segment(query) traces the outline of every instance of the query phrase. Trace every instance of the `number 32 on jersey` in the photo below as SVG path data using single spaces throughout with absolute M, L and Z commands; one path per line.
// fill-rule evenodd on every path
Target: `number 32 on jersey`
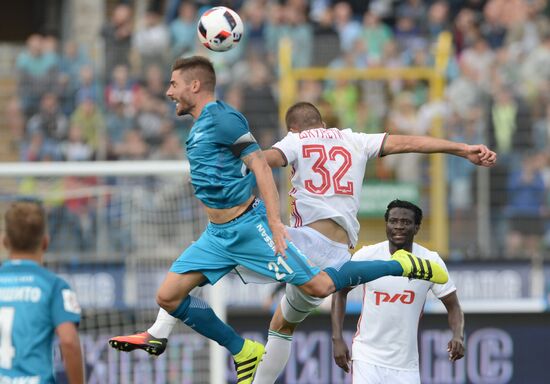
M 335 194 L 346 195 L 353 195 L 354 189 L 353 181 L 348 181 L 342 184 L 342 179 L 346 174 L 352 164 L 352 157 L 348 150 L 341 146 L 332 146 L 328 152 L 323 145 L 315 144 L 309 144 L 302 147 L 302 156 L 305 158 L 318 157 L 312 167 L 312 171 L 321 176 L 321 185 L 316 185 L 311 178 L 304 181 L 304 186 L 309 192 L 320 195 L 324 194 L 332 187 Z M 341 165 L 332 175 L 326 166 L 328 161 L 336 162 L 341 160 Z

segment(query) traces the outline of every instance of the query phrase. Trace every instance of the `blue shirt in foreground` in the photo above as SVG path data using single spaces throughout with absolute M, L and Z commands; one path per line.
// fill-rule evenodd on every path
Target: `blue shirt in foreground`
M 53 341 L 56 327 L 65 322 L 80 323 L 80 309 L 74 293 L 65 281 L 33 261 L 27 260 L 11 260 L 4 263 L 0 268 L 0 383 L 19 383 L 38 384 L 55 383 L 53 368 Z

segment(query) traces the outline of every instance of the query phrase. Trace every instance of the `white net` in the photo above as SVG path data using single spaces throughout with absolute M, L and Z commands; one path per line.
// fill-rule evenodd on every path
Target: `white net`
M 51 245 L 46 256 L 46 265 L 66 279 L 76 292 L 83 308 L 83 316 L 80 331 L 86 360 L 88 383 L 211 383 L 209 363 L 212 354 L 207 339 L 191 331 L 183 325 L 178 325 L 170 340 L 166 351 L 159 359 L 153 359 L 143 351 L 126 354 L 111 349 L 106 342 L 110 337 L 147 329 L 154 320 L 158 309 L 155 300 L 156 291 L 172 262 L 202 231 L 206 224 L 206 218 L 198 200 L 193 196 L 188 173 L 188 165 L 184 162 L 119 162 L 115 163 L 82 163 L 0 164 L 0 203 L 2 209 L 13 200 L 36 199 L 42 201 L 47 211 Z M 199 290 L 194 295 L 207 296 L 209 289 Z

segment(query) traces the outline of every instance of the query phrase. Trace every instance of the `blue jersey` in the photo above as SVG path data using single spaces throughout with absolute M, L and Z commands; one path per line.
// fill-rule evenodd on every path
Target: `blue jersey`
M 189 160 L 191 173 L 191 181 L 197 198 L 207 206 L 213 208 L 227 208 L 236 206 L 243 203 L 249 199 L 256 184 L 256 178 L 246 167 L 241 158 L 255 151 L 260 149 L 249 130 L 248 122 L 243 115 L 224 102 L 216 101 L 207 104 L 193 126 L 186 141 L 187 149 L 187 156 Z
M 80 308 L 76 300 L 76 296 L 65 281 L 36 263 L 28 260 L 12 260 L 4 263 L 0 268 L 0 383 L 30 383 L 35 384 L 54 383 L 53 364 L 53 340 L 56 327 L 65 322 L 79 323 L 80 319 Z

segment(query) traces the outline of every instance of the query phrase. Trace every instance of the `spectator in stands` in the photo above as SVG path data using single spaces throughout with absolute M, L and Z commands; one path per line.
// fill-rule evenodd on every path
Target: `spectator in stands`
M 157 65 L 152 65 L 147 68 L 144 80 L 143 87 L 148 93 L 156 101 L 160 103 L 169 103 L 169 100 L 166 98 L 165 93 L 166 84 L 163 76 L 163 72 L 161 67 Z
M 241 11 L 241 15 L 244 19 L 245 32 L 242 38 L 246 39 L 247 49 L 247 53 L 248 51 L 267 53 L 266 48 L 266 40 L 267 10 L 261 0 L 249 0 L 245 2 Z
M 41 35 L 33 34 L 27 40 L 26 45 L 26 49 L 19 54 L 16 61 L 16 65 L 18 80 L 18 94 L 21 99 L 22 109 L 26 116 L 31 116 L 39 110 L 40 100 L 44 93 L 55 88 L 56 74 L 58 69 L 55 62 L 51 60 L 51 55 L 47 55 L 44 51 L 44 39 Z
M 8 138 L 10 141 L 9 148 L 12 153 L 16 153 L 23 141 L 25 133 L 25 119 L 20 100 L 16 97 L 11 97 L 7 103 L 5 113 L 5 124 L 8 134 Z
M 452 81 L 446 89 L 446 95 L 452 109 L 455 112 L 462 118 L 467 118 L 478 114 L 479 108 L 483 105 L 486 95 L 478 84 L 477 82 L 476 73 L 464 62 L 459 62 L 460 73 L 459 77 Z
M 537 48 L 546 35 L 550 32 L 550 26 L 547 15 L 542 13 L 545 2 L 539 1 L 524 1 L 522 5 L 524 12 L 519 14 L 523 17 L 515 23 L 511 24 L 506 35 L 506 44 L 514 51 L 520 54 L 528 54 Z
M 184 151 L 181 145 L 181 143 L 178 137 L 175 133 L 167 133 L 163 138 L 162 143 L 159 148 L 152 153 L 150 157 L 151 160 L 180 160 L 184 158 Z
M 435 40 L 441 32 L 450 30 L 449 17 L 449 6 L 447 0 L 438 0 L 429 7 L 427 20 L 425 26 L 425 32 L 430 40 Z
M 521 168 L 513 170 L 510 174 L 507 187 L 508 195 L 508 203 L 506 210 L 509 221 L 509 232 L 507 236 L 507 256 L 513 256 L 524 255 L 528 257 L 535 257 L 540 255 L 541 240 L 545 232 L 544 219 L 547 212 L 545 187 L 541 171 L 545 158 L 543 153 L 525 154 L 521 162 Z
M 403 14 L 397 18 L 395 26 L 394 36 L 398 44 L 400 49 L 403 53 L 407 53 L 408 50 L 421 49 L 426 49 L 427 43 L 425 38 L 422 33 L 420 25 L 416 24 L 413 18 Z
M 306 10 L 300 7 L 295 7 L 287 4 L 283 9 L 283 17 L 284 23 L 277 33 L 279 33 L 276 37 L 276 44 L 284 37 L 290 38 L 292 45 L 292 63 L 294 67 L 307 67 L 311 65 L 313 41 L 313 28 L 307 21 Z
M 171 59 L 173 59 L 193 52 L 196 43 L 197 9 L 194 1 L 181 1 L 179 6 L 177 18 L 170 22 L 169 26 L 171 42 Z
M 360 36 L 361 30 L 361 24 L 353 19 L 352 9 L 349 3 L 343 1 L 339 1 L 333 6 L 334 18 L 334 26 L 339 35 L 340 41 L 340 46 L 343 51 L 347 51 L 351 50 L 356 39 Z
M 78 80 L 78 84 L 76 93 L 75 98 L 75 102 L 77 105 L 81 104 L 83 100 L 89 99 L 94 100 L 97 104 L 101 105 L 103 100 L 101 89 L 100 85 L 96 78 L 95 74 L 91 66 L 85 65 L 80 68 Z
M 496 7 L 494 2 L 490 1 L 483 9 L 483 19 L 481 23 L 480 31 L 482 35 L 487 41 L 489 45 L 492 49 L 498 49 L 503 46 L 507 31 L 503 22 L 499 16 L 500 10 Z
M 161 15 L 158 10 L 151 8 L 146 11 L 143 23 L 143 28 L 137 30 L 134 35 L 133 40 L 133 46 L 136 50 L 138 54 L 142 77 L 149 66 L 153 65 L 158 65 L 162 67 L 166 65 L 170 48 L 170 32 L 168 28 L 164 23 Z
M 530 100 L 537 96 L 550 82 L 550 28 L 543 37 L 541 44 L 528 53 L 520 68 L 521 84 L 523 92 Z
M 130 129 L 124 133 L 124 139 L 122 143 L 115 147 L 115 153 L 120 160 L 143 160 L 147 159 L 149 153 L 149 149 L 146 143 L 138 130 L 134 129 Z
M 422 26 L 426 25 L 426 21 L 427 9 L 425 2 L 421 0 L 406 0 L 398 5 L 396 10 L 396 14 L 397 18 L 405 18 L 410 20 L 411 24 L 417 26 Z
M 129 66 L 129 58 L 131 46 L 131 39 L 133 30 L 132 9 L 128 4 L 120 3 L 114 9 L 111 15 L 110 22 L 102 27 L 101 34 L 104 40 L 105 52 L 105 83 L 109 80 L 110 75 L 116 67 L 122 65 Z
M 490 74 L 495 59 L 494 57 L 494 53 L 487 44 L 486 40 L 481 37 L 478 37 L 472 46 L 464 50 L 460 58 L 461 62 L 468 66 L 474 73 L 472 74 L 478 86 L 486 92 L 491 92 L 491 78 Z
M 105 148 L 104 145 L 99 145 L 105 141 L 105 120 L 102 112 L 93 99 L 89 98 L 83 100 L 77 107 L 75 111 L 71 116 L 71 125 L 76 125 L 81 130 L 80 134 L 83 136 L 84 142 L 92 148 L 98 160 L 106 160 Z
M 278 109 L 276 101 L 271 88 L 271 78 L 268 67 L 262 61 L 257 57 L 250 62 L 250 71 L 246 82 L 242 92 L 243 99 L 242 108 L 242 113 L 247 117 L 251 131 L 261 148 L 269 148 L 278 138 Z
M 144 139 L 151 150 L 155 149 L 162 143 L 164 134 L 163 129 L 165 116 L 167 116 L 169 111 L 164 100 L 160 101 L 151 95 L 148 90 L 142 88 L 139 94 L 138 101 L 136 105 L 135 128 L 139 131 L 142 138 Z
M 313 33 L 312 62 L 312 66 L 319 67 L 328 66 L 330 62 L 337 58 L 340 53 L 340 42 L 338 32 L 334 26 L 334 20 L 332 8 L 328 7 L 319 15 L 319 20 L 314 24 Z
M 26 130 L 26 137 L 38 141 L 35 135 L 42 136 L 42 143 L 44 151 L 50 155 L 53 159 L 57 159 L 59 155 L 59 143 L 67 138 L 68 130 L 68 119 L 60 110 L 57 96 L 52 93 L 45 93 L 42 97 L 40 104 L 40 111 L 29 119 Z
M 68 140 L 64 141 L 60 146 L 61 154 L 64 160 L 69 161 L 87 161 L 92 160 L 94 152 L 93 148 L 89 145 L 84 137 L 82 128 L 78 124 L 72 123 L 69 132 Z
M 110 109 L 118 103 L 124 104 L 124 111 L 127 116 L 132 117 L 135 115 L 135 105 L 140 86 L 129 77 L 129 68 L 124 65 L 119 65 L 114 68 L 112 75 L 112 81 L 107 86 L 105 90 L 105 104 L 108 109 Z
M 519 95 L 514 95 L 512 91 L 506 88 L 496 89 L 489 111 L 488 137 L 490 145 L 498 151 L 500 158 L 499 160 L 504 164 L 511 164 L 514 160 L 515 155 L 527 151 L 531 151 L 534 147 L 534 141 L 531 117 L 527 106 Z
M 80 81 L 81 70 L 83 67 L 90 66 L 91 64 L 89 59 L 83 50 L 82 51 L 74 40 L 68 40 L 63 45 L 63 51 L 60 60 L 59 67 L 61 74 L 67 76 L 72 89 L 76 89 L 79 85 Z
M 385 44 L 391 40 L 393 36 L 391 29 L 385 24 L 381 22 L 378 14 L 373 11 L 365 12 L 363 19 L 363 26 L 359 38 L 362 39 L 366 47 L 369 57 L 378 59 L 379 61 L 382 57 L 383 51 Z
M 453 33 L 453 41 L 456 55 L 460 57 L 463 50 L 474 45 L 475 41 L 479 38 L 480 34 L 475 12 L 467 8 L 463 8 L 458 14 L 454 22 L 452 33 Z
M 414 102 L 414 95 L 408 91 L 397 95 L 388 118 L 386 130 L 389 134 L 410 135 L 424 135 L 427 133 L 424 126 L 419 122 L 417 108 Z M 422 160 L 426 156 L 418 153 L 409 153 L 407 154 L 401 154 L 394 156 L 390 156 L 384 159 L 384 164 L 388 167 L 393 170 L 398 181 L 415 183 L 420 186 L 422 174 Z
M 134 118 L 126 115 L 125 112 L 125 105 L 121 101 L 111 106 L 113 107 L 106 112 L 105 120 L 107 139 L 107 153 L 113 153 L 115 148 L 119 146 L 123 142 L 126 132 L 134 127 Z

